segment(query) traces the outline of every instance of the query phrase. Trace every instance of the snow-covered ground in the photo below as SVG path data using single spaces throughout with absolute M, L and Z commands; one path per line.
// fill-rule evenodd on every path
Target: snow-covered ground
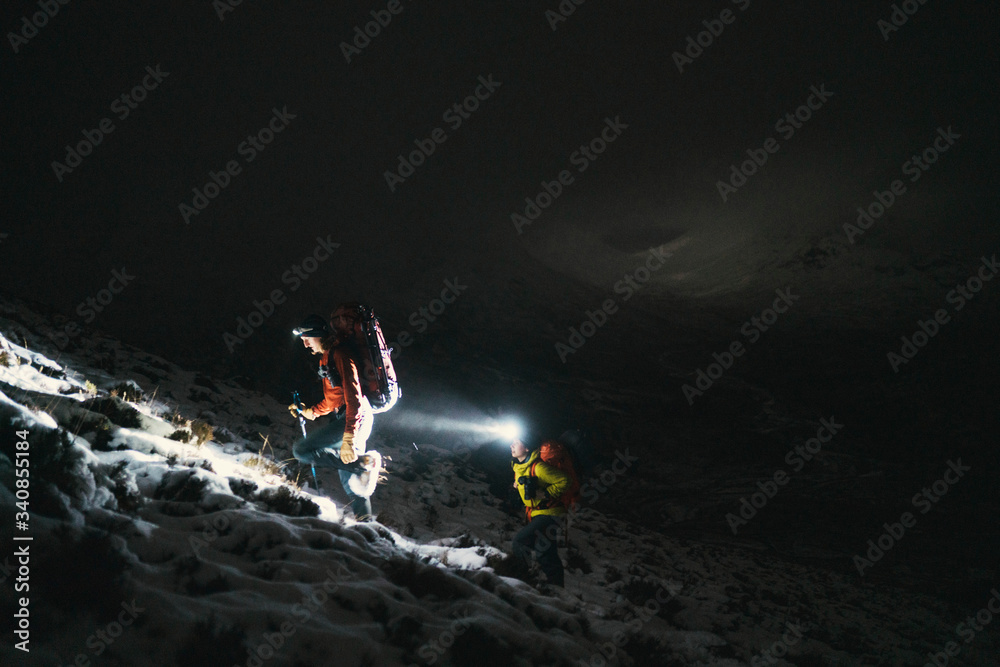
M 759 665 L 921 665 L 952 641 L 961 651 L 951 665 L 995 665 L 1000 644 L 992 627 L 968 637 L 955 632 L 970 611 L 918 594 L 864 583 L 857 577 L 784 562 L 762 552 L 690 540 L 671 539 L 599 512 L 601 498 L 573 515 L 569 546 L 559 549 L 568 570 L 565 591 L 514 578 L 504 552 L 520 523 L 490 491 L 490 481 L 473 456 L 442 437 L 418 445 L 374 434 L 369 446 L 392 457 L 388 478 L 373 498 L 379 521 L 361 525 L 341 516 L 342 495 L 335 475 L 321 471 L 319 491 L 289 458 L 298 430 L 281 403 L 228 382 L 209 378 L 97 334 L 83 333 L 74 354 L 61 354 L 45 335 L 52 325 L 21 305 L 0 300 L 0 489 L 4 610 L 16 608 L 20 596 L 30 597 L 30 654 L 15 649 L 10 614 L 2 645 L 4 664 L 71 665 Z M 29 529 L 15 531 L 15 445 L 27 430 L 31 465 Z M 15 547 L 30 544 L 30 592 L 15 593 Z M 624 484 L 635 471 L 606 469 L 603 481 Z M 10 532 L 34 538 L 29 543 L 11 541 Z

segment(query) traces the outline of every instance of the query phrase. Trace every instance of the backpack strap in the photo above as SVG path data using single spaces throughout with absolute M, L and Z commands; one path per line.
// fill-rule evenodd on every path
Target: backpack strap
M 547 497 L 539 501 L 532 500 L 533 505 L 532 509 L 549 509 L 561 501 L 557 499 L 551 499 Z M 536 460 L 531 466 L 529 470 L 530 476 L 538 478 L 535 474 L 535 469 L 538 464 L 542 462 L 541 460 Z
M 531 523 L 530 522 L 532 518 L 532 509 L 538 509 L 534 506 L 535 502 L 535 498 L 530 499 L 531 505 L 525 505 L 525 513 L 527 522 Z M 535 473 L 535 469 L 539 462 L 540 461 L 536 461 L 532 463 L 529 469 L 529 477 L 536 477 Z

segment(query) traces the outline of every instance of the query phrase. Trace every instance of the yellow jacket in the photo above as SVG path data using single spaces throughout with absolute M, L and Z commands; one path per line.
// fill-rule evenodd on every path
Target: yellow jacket
M 514 480 L 526 509 L 526 515 L 529 522 L 534 516 L 545 515 L 558 516 L 566 514 L 566 509 L 559 499 L 562 494 L 567 490 L 570 484 L 570 477 L 558 468 L 542 461 L 538 451 L 531 451 L 523 463 L 513 459 L 511 463 L 514 474 Z M 534 498 L 525 498 L 525 486 L 518 481 L 521 477 L 532 476 L 536 477 L 537 494 Z

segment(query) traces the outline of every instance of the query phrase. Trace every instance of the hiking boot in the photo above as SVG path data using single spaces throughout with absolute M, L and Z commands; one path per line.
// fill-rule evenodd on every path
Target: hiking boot
M 365 498 L 371 497 L 379 480 L 379 474 L 382 469 L 382 457 L 377 451 L 371 451 L 358 458 L 365 470 L 361 473 L 356 475 L 352 475 L 348 481 L 348 484 L 351 490 L 355 495 Z

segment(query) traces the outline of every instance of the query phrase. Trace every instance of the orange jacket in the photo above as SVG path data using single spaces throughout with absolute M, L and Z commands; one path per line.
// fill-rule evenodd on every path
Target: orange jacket
M 320 363 L 321 366 L 329 366 L 332 355 L 332 364 L 330 375 L 323 379 L 324 400 L 312 407 L 315 416 L 322 416 L 334 411 L 346 404 L 345 425 L 345 433 L 354 434 L 360 425 L 361 419 L 360 411 L 362 394 L 358 367 L 345 347 L 339 346 L 323 353 Z M 339 376 L 340 385 L 333 385 L 334 373 Z

